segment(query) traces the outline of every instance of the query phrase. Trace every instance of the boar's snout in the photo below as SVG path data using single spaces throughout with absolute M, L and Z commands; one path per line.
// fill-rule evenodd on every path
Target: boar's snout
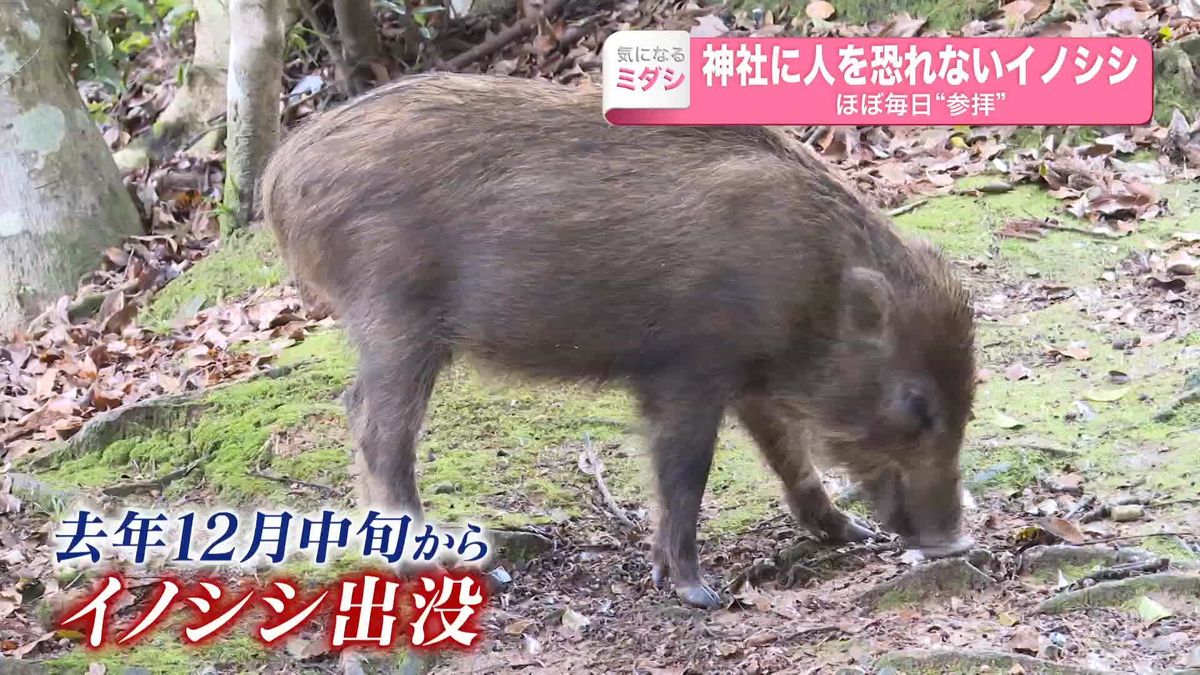
M 961 533 L 962 493 L 957 467 L 946 469 L 925 466 L 906 470 L 898 467 L 887 469 L 866 485 L 868 495 L 880 520 L 886 528 L 901 536 L 909 547 L 918 549 L 927 558 L 942 557 L 963 552 L 975 546 L 974 539 Z

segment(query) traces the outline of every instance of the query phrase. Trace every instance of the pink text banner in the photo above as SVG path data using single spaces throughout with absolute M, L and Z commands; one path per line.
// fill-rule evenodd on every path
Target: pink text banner
M 680 31 L 621 31 L 607 38 L 603 53 L 604 117 L 611 125 L 1137 125 L 1149 122 L 1153 111 L 1153 63 L 1150 43 L 1140 38 L 693 38 Z

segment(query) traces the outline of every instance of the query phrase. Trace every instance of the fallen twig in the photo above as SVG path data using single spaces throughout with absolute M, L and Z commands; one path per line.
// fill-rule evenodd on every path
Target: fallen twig
M 1099 232 L 1095 232 L 1079 228 L 1051 223 L 1044 221 L 1039 226 L 1051 230 L 1069 232 L 1082 235 L 1112 241 L 1121 237 Z
M 1097 581 L 1103 581 L 1121 579 L 1140 573 L 1162 572 L 1170 565 L 1170 559 L 1162 557 L 1155 557 L 1148 560 L 1104 568 L 1095 571 L 1082 578 Z
M 495 35 L 491 38 L 461 54 L 454 57 L 444 63 L 443 68 L 448 71 L 458 71 L 469 65 L 498 51 L 514 41 L 522 38 L 534 30 L 539 22 L 544 19 L 555 19 L 562 9 L 566 0 L 548 0 L 540 13 L 523 18 Z
M 340 49 L 335 45 L 317 17 L 314 10 L 312 0 L 301 0 L 297 4 L 306 21 L 311 25 L 311 29 L 328 54 L 334 65 L 335 76 L 346 95 L 352 95 L 356 93 L 348 65 L 342 57 Z
M 1113 607 L 1122 605 L 1140 596 L 1152 592 L 1158 592 L 1178 596 L 1200 597 L 1200 576 L 1190 574 L 1168 573 L 1156 573 L 1132 578 L 1101 582 L 1091 586 L 1058 594 L 1040 603 L 1037 607 L 1037 613 L 1058 614 L 1077 609 L 1093 607 Z
M 1081 453 L 1074 449 L 1059 445 L 1049 441 L 1035 437 L 1019 437 L 1010 439 L 1000 439 L 988 441 L 985 445 L 995 448 L 1012 448 L 1032 450 L 1059 457 L 1077 458 Z
M 103 494 L 113 497 L 123 497 L 140 492 L 152 490 L 162 491 L 171 483 L 187 475 L 197 467 L 202 461 L 198 459 L 181 468 L 154 479 L 116 484 L 101 490 Z
M 873 543 L 857 546 L 841 551 L 837 551 L 817 558 L 807 563 L 807 567 L 814 568 L 860 553 L 878 553 L 897 549 L 896 543 L 891 542 L 885 542 L 881 543 Z
M 1193 388 L 1169 402 L 1159 411 L 1155 414 L 1153 419 L 1160 422 L 1164 421 L 1168 421 L 1174 417 L 1178 408 L 1182 407 L 1189 404 L 1200 402 L 1200 388 Z
M 618 505 L 605 483 L 602 475 L 601 466 L 592 446 L 590 435 L 585 434 L 584 446 L 592 471 L 592 475 L 596 482 L 599 491 L 607 507 L 622 524 L 631 529 L 637 528 L 635 524 L 628 517 Z
M 1085 546 L 1103 543 L 1144 539 L 1155 537 L 1189 537 L 1193 538 L 1200 536 L 1192 532 L 1186 532 L 1168 531 L 1166 532 L 1156 532 L 1140 534 L 1113 536 L 1084 542 L 1080 544 L 1076 544 L 1064 543 L 1064 545 L 1077 546 Z
M 344 496 L 344 491 L 330 486 L 285 476 L 272 475 L 256 470 L 248 471 L 248 475 L 265 480 L 289 484 L 293 484 L 323 492 L 332 496 L 339 497 Z M 270 443 L 271 439 L 265 442 Z
M 746 535 L 760 532 L 778 527 L 782 521 L 789 516 L 785 513 L 781 513 L 743 532 L 743 535 Z
M 1095 501 L 1095 495 L 1087 495 L 1082 498 L 1063 516 L 1065 520 L 1071 520 L 1076 514 L 1089 508 Z
M 897 207 L 887 212 L 888 217 L 895 217 L 909 212 L 929 202 L 929 199 L 922 199 Z
M 1178 499 L 1166 501 L 1149 503 L 1145 504 L 1146 508 L 1157 508 L 1176 505 L 1189 504 L 1195 504 L 1200 503 L 1200 498 L 1186 498 L 1182 499 Z

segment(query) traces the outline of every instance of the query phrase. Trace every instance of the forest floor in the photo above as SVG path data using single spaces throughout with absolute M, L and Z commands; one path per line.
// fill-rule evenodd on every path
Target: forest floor
M 1195 125 L 1174 125 L 1121 130 L 865 129 L 816 130 L 812 144 L 881 206 L 893 211 L 898 228 L 942 245 L 975 295 L 980 388 L 963 455 L 963 476 L 975 502 L 965 519 L 980 551 L 944 564 L 915 563 L 889 542 L 839 547 L 817 543 L 783 516 L 778 483 L 733 419 L 723 426 L 701 518 L 702 565 L 727 602 L 717 611 L 692 610 L 650 585 L 648 556 L 653 510 L 643 441 L 630 399 L 623 391 L 510 381 L 458 362 L 438 382 L 419 450 L 421 488 L 431 520 L 470 521 L 522 535 L 530 545 L 500 561 L 511 577 L 484 612 L 482 648 L 423 664 L 434 672 L 641 673 L 1030 672 L 1200 672 L 1200 333 L 1195 268 L 1200 249 Z M 218 163 L 212 156 L 171 161 L 172 190 L 161 189 L 154 219 L 192 228 L 188 238 L 154 233 L 109 252 L 92 285 L 58 304 L 30 334 L 3 346 L 6 462 L 0 488 L 0 672 L 179 673 L 412 672 L 414 660 L 330 655 L 316 624 L 278 650 L 265 650 L 245 631 L 234 631 L 201 648 L 186 647 L 169 627 L 129 650 L 83 651 L 76 633 L 53 630 L 52 615 L 85 593 L 94 570 L 56 568 L 50 559 L 54 522 L 84 500 L 107 506 L 153 505 L 176 512 L 218 503 L 239 507 L 274 505 L 303 510 L 354 505 L 349 438 L 339 396 L 353 376 L 355 359 L 334 321 L 306 315 L 267 234 L 257 228 L 218 243 L 200 202 Z M 325 568 L 290 562 L 281 571 L 314 585 L 358 566 L 349 557 Z M 625 529 L 602 498 L 584 444 L 591 443 L 616 502 L 637 527 Z M 865 513 L 838 475 L 827 482 L 848 508 Z M 128 621 L 150 602 L 143 591 L 116 615 Z M 257 581 L 233 569 L 210 569 L 234 585 Z M 121 420 L 110 433 L 92 433 L 105 413 Z

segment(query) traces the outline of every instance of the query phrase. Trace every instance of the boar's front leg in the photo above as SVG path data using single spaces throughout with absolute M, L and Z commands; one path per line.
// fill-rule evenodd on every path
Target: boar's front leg
M 860 541 L 873 537 L 876 533 L 868 526 L 834 507 L 824 489 L 806 448 L 796 434 L 790 432 L 775 404 L 767 397 L 750 395 L 739 400 L 736 406 L 738 416 L 764 454 L 769 464 L 783 482 L 790 511 L 800 525 L 822 539 L 835 542 Z
M 416 330 L 413 323 L 388 330 L 377 317 L 372 328 L 372 335 L 360 341 L 360 361 L 357 378 L 345 395 L 351 427 L 360 437 L 355 440 L 365 469 L 364 498 L 371 507 L 408 514 L 417 522 L 423 521 L 423 511 L 415 477 L 415 445 L 438 372 L 445 360 L 446 352 L 432 340 L 433 331 Z
M 719 395 L 702 393 L 703 388 L 693 388 L 690 383 L 674 382 L 669 387 L 653 386 L 640 391 L 643 413 L 652 430 L 651 455 L 660 503 L 659 521 L 653 548 L 653 581 L 660 587 L 669 576 L 674 585 L 676 595 L 687 604 L 706 609 L 716 608 L 720 603 L 719 596 L 704 583 L 698 559 L 697 540 L 697 520 L 713 457 L 718 429 L 726 401 Z

